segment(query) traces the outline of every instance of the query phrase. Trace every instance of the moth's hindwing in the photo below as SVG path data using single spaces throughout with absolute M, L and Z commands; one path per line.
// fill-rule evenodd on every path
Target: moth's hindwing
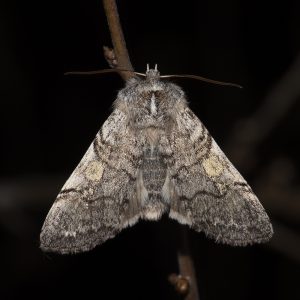
M 120 230 L 128 225 L 133 225 L 138 219 L 139 209 L 136 197 L 135 185 L 137 170 L 141 162 L 141 148 L 135 136 L 128 127 L 126 115 L 117 108 L 107 120 L 96 136 L 83 158 L 63 187 L 47 216 L 40 237 L 42 250 L 63 253 L 87 251 L 102 243 L 106 240 L 115 236 Z
M 169 173 L 176 192 L 176 195 L 171 203 L 170 216 L 182 223 L 188 224 L 197 231 L 202 231 L 217 241 L 233 245 L 245 245 L 269 240 L 273 233 L 272 226 L 264 209 L 247 183 L 223 153 L 204 126 L 189 108 L 186 107 L 177 114 L 175 127 L 171 134 L 169 142 L 172 150 L 172 155 L 168 160 Z

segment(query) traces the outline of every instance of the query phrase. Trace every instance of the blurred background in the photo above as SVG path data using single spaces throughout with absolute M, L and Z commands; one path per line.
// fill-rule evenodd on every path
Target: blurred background
M 1 299 L 90 299 L 179 299 L 167 280 L 169 274 L 178 271 L 176 249 L 181 226 L 165 217 L 159 222 L 141 222 L 89 253 L 67 256 L 42 253 L 39 248 L 39 233 L 45 217 L 60 189 L 85 152 L 98 130 L 112 110 L 112 103 L 124 83 L 116 74 L 97 76 L 63 76 L 66 71 L 84 71 L 108 68 L 102 53 L 102 45 L 112 46 L 101 1 L 32 1 L 9 0 L 0 2 L 0 37 L 1 151 L 0 198 L 1 270 L 0 274 Z M 131 59 L 136 71 L 145 72 L 146 63 L 157 64 L 162 74 L 195 74 L 218 80 L 234 82 L 243 85 L 243 89 L 216 86 L 183 78 L 175 81 L 185 90 L 191 106 L 229 158 L 248 181 L 264 206 L 274 225 L 275 234 L 270 243 L 243 248 L 224 246 L 190 230 L 189 235 L 197 275 L 200 299 L 300 299 L 300 187 L 299 183 L 300 49 L 300 2 L 295 0 L 275 1 L 152 1 L 127 0 L 118 2 L 120 15 Z

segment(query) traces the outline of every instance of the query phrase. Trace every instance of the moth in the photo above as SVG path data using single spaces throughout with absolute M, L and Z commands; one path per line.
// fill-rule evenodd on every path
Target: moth
M 105 122 L 82 159 L 61 190 L 47 216 L 41 231 L 40 240 L 42 250 L 63 253 L 75 253 L 89 250 L 113 237 L 123 229 L 136 223 L 139 219 L 150 220 L 159 220 L 164 213 L 182 224 L 186 224 L 198 232 L 202 232 L 219 242 L 236 246 L 241 246 L 268 241 L 271 237 L 273 232 L 271 223 L 263 207 L 245 180 L 230 162 L 201 122 L 188 106 L 185 94 L 181 88 L 173 83 L 162 81 L 159 72 L 156 68 L 146 70 L 145 79 L 133 78 L 127 81 L 126 86 L 119 91 L 112 113 Z

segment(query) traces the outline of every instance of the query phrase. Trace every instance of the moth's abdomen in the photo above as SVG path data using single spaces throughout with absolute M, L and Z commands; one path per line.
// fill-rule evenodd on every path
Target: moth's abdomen
M 148 195 L 143 207 L 144 215 L 145 219 L 158 219 L 167 207 L 162 197 L 162 189 L 164 185 L 166 179 L 167 171 L 167 167 L 162 158 L 157 148 L 150 146 L 146 148 L 145 147 L 142 167 L 142 171 L 143 183 Z
M 152 199 L 161 199 L 161 193 L 166 177 L 166 165 L 163 160 L 156 147 L 152 149 L 150 147 L 145 149 L 144 154 L 143 164 L 142 169 L 143 167 L 143 173 L 142 171 L 143 177 L 144 185 L 148 192 L 149 196 L 149 202 Z

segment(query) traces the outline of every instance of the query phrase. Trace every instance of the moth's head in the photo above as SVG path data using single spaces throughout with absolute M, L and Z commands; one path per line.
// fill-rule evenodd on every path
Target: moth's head
M 155 65 L 155 69 L 151 69 L 149 68 L 149 64 L 147 64 L 147 69 L 145 74 L 146 76 L 146 81 L 156 81 L 160 79 L 160 74 L 158 70 L 157 69 L 157 64 Z

